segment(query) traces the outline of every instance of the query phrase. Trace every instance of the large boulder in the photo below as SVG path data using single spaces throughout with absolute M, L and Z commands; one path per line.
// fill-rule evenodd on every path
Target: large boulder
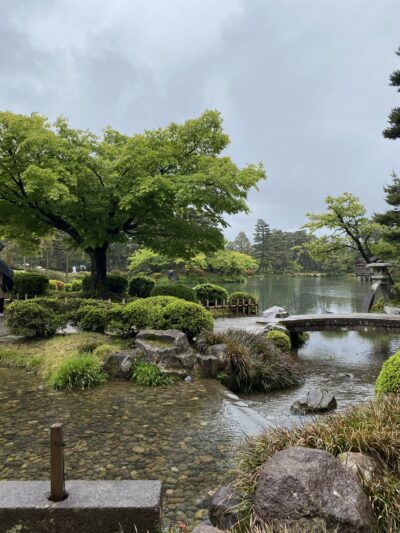
M 300 447 L 292 447 L 276 453 L 262 468 L 257 485 L 255 497 L 254 512 L 256 520 L 264 523 L 285 525 L 295 529 L 302 527 L 301 531 L 325 531 L 329 533 L 366 533 L 371 531 L 373 521 L 371 505 L 358 480 L 356 475 L 345 467 L 332 455 L 325 451 Z
M 324 389 L 314 388 L 307 392 L 306 396 L 297 400 L 291 405 L 291 409 L 294 413 L 301 414 L 313 414 L 331 411 L 337 407 L 337 403 L 335 398 L 332 393 Z
M 240 519 L 237 508 L 241 501 L 241 499 L 237 493 L 233 489 L 229 484 L 225 486 L 221 486 L 215 493 L 211 499 L 209 509 L 209 516 L 210 520 L 213 525 L 222 529 L 231 529 L 239 523 Z
M 168 368 L 192 369 L 195 362 L 195 355 L 191 347 L 185 334 L 178 330 L 149 330 L 141 330 L 136 337 L 136 348 L 141 351 L 147 361 L 155 363 Z
M 130 379 L 135 359 L 139 355 L 137 351 L 132 350 L 130 351 L 122 351 L 110 354 L 105 361 L 103 369 L 108 375 L 111 379 L 120 380 L 128 380 Z
M 216 344 L 209 347 L 206 354 L 217 358 L 218 362 L 218 370 L 225 370 L 229 364 L 228 349 L 226 344 L 220 343 L 221 344 Z

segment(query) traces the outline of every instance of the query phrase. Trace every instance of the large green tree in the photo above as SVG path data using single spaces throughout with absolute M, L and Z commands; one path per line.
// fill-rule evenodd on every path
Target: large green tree
M 305 226 L 313 235 L 322 230 L 325 234 L 311 240 L 305 245 L 313 258 L 320 261 L 328 255 L 346 249 L 355 251 L 367 264 L 376 258 L 373 249 L 373 243 L 378 240 L 381 230 L 379 224 L 372 222 L 366 215 L 366 210 L 358 198 L 347 192 L 337 197 L 330 196 L 326 198 L 326 212 L 319 214 L 308 213 L 309 222 Z
M 108 127 L 100 138 L 87 130 L 72 129 L 62 117 L 52 126 L 43 115 L 33 114 L 29 116 L 0 112 L 0 228 L 5 237 L 19 239 L 32 235 L 39 238 L 56 229 L 68 234 L 90 257 L 92 264 L 92 291 L 96 293 L 104 291 L 107 266 L 107 251 L 112 243 L 123 242 L 128 234 L 137 244 L 146 246 L 167 255 L 190 257 L 201 251 L 209 252 L 223 247 L 224 242 L 221 228 L 227 226 L 223 216 L 248 210 L 246 200 L 249 189 L 265 176 L 263 165 L 250 165 L 240 170 L 229 157 L 220 155 L 230 141 L 222 129 L 222 119 L 217 111 L 207 111 L 199 117 L 180 124 L 173 123 L 166 127 L 130 137 Z
M 389 115 L 389 126 L 383 132 L 384 137 L 391 139 L 400 139 L 400 107 L 396 107 L 392 109 Z M 395 87 L 396 87 L 398 92 L 400 92 L 400 70 L 398 69 L 393 72 L 390 77 L 390 84 Z M 400 46 L 396 52 L 396 54 L 400 57 Z

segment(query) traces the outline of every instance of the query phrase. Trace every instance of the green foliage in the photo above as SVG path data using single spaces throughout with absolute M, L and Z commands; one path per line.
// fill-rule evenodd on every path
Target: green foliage
M 396 139 L 400 139 L 400 107 L 395 107 L 397 108 L 393 108 L 389 115 L 389 127 L 385 129 L 383 133 L 384 137 L 394 140 Z M 390 77 L 390 83 L 392 86 L 397 88 L 397 91 L 400 91 L 400 70 L 395 70 Z M 400 46 L 396 53 L 400 57 Z
M 67 315 L 68 320 L 84 331 L 90 331 L 102 333 L 110 326 L 112 322 L 121 318 L 123 309 L 122 305 L 110 303 L 106 301 L 90 299 L 82 299 L 79 306 L 70 311 Z
M 128 283 L 126 279 L 122 276 L 113 274 L 106 275 L 105 284 L 105 288 L 110 292 L 116 294 L 123 294 L 126 290 L 126 288 Z M 81 288 L 84 293 L 89 293 L 91 289 L 91 276 L 85 276 L 81 281 Z
M 362 477 L 363 487 L 371 502 L 377 525 L 376 530 L 382 533 L 400 531 L 400 487 L 398 469 L 400 453 L 400 395 L 382 396 L 373 402 L 366 402 L 348 409 L 340 413 L 321 418 L 309 424 L 296 426 L 289 429 L 283 426 L 271 429 L 246 441 L 235 460 L 234 487 L 242 497 L 243 512 L 247 515 L 251 514 L 255 491 L 260 471 L 268 460 L 277 452 L 289 447 L 300 446 L 325 450 L 336 456 L 346 451 L 364 453 L 379 461 L 388 471 L 386 475 L 379 476 L 371 483 Z
M 56 314 L 51 310 L 33 300 L 27 300 L 25 301 L 17 301 L 10 304 L 7 308 L 6 322 L 7 326 L 13 334 L 31 337 L 45 338 L 53 336 L 62 322 L 61 317 Z
M 173 296 L 187 301 L 196 302 L 196 296 L 194 290 L 186 286 L 177 284 L 159 284 L 154 287 L 151 292 L 151 295 L 154 296 L 164 295 Z
M 238 291 L 229 295 L 229 303 L 241 303 L 242 300 L 253 302 L 255 302 L 256 298 L 252 295 L 251 294 L 244 292 Z
M 253 255 L 258 262 L 258 272 L 261 273 L 268 271 L 270 267 L 270 263 L 268 257 L 270 233 L 270 229 L 268 224 L 262 219 L 258 219 L 255 227 L 254 236 Z
M 176 329 L 184 332 L 190 339 L 200 334 L 204 330 L 212 330 L 214 322 L 211 313 L 205 309 L 200 305 L 196 303 L 179 300 L 169 304 L 163 309 L 163 329 Z
M 233 242 L 229 243 L 227 246 L 228 249 L 245 254 L 251 256 L 253 252 L 251 243 L 247 236 L 244 232 L 240 232 L 236 237 Z
M 235 392 L 250 392 L 258 390 L 265 391 L 278 390 L 298 385 L 301 381 L 299 369 L 292 357 L 276 348 L 273 343 L 262 334 L 253 333 L 237 329 L 220 332 L 203 332 L 199 340 L 200 349 L 205 352 L 209 346 L 222 343 L 226 345 L 229 362 L 225 375 L 221 375 L 222 382 Z
M 82 290 L 82 279 L 74 279 L 71 284 L 71 292 L 77 292 Z M 86 275 L 85 277 L 87 277 Z
M 130 279 L 128 288 L 128 292 L 130 296 L 136 296 L 141 298 L 145 298 L 150 296 L 152 290 L 155 286 L 155 281 L 149 277 L 141 275 L 134 277 Z
M 384 306 L 385 304 L 384 299 L 385 298 L 381 297 L 372 305 L 370 312 L 375 313 L 384 313 Z
M 400 351 L 399 351 L 388 359 L 384 363 L 381 371 L 376 381 L 375 390 L 377 394 L 381 394 L 400 393 Z
M 276 347 L 284 352 L 289 352 L 291 349 L 291 343 L 290 339 L 288 335 L 282 331 L 274 330 L 272 330 L 268 332 L 266 336 L 269 340 L 273 342 Z
M 206 284 L 201 284 L 194 287 L 193 289 L 196 295 L 197 300 L 200 300 L 203 305 L 207 304 L 207 299 L 210 303 L 214 303 L 216 299 L 220 304 L 224 300 L 228 300 L 228 294 L 226 290 L 222 287 L 209 283 L 204 283 Z
M 128 269 L 133 272 L 156 271 L 165 270 L 169 266 L 170 262 L 167 257 L 163 256 L 156 252 L 147 248 L 142 248 L 135 251 L 130 257 L 130 261 Z
M 165 375 L 158 366 L 154 363 L 148 363 L 143 361 L 139 361 L 134 367 L 131 378 L 133 382 L 139 385 L 146 386 L 164 386 L 172 384 L 174 380 L 173 380 L 172 376 Z
M 321 214 L 308 213 L 309 222 L 304 226 L 313 234 L 321 230 L 328 231 L 331 233 L 310 241 L 308 246 L 308 250 L 313 258 L 318 259 L 324 258 L 328 254 L 335 254 L 342 249 L 352 250 L 361 256 L 366 262 L 370 262 L 373 256 L 370 246 L 373 241 L 378 240 L 382 232 L 382 226 L 370 220 L 366 217 L 366 210 L 358 198 L 350 193 L 347 192 L 337 197 L 330 196 L 326 198 L 326 212 Z
M 49 280 L 47 276 L 43 274 L 35 272 L 28 272 L 16 271 L 14 275 L 13 295 L 23 298 L 27 295 L 28 297 L 32 297 L 36 295 L 40 295 L 45 294 L 49 286 Z
M 49 280 L 49 288 L 53 290 L 56 290 L 61 291 L 65 290 L 65 285 L 66 285 L 63 281 L 57 280 Z
M 248 271 L 257 269 L 258 265 L 258 261 L 252 257 L 246 254 L 228 249 L 224 249 L 214 253 L 207 260 L 208 265 L 213 271 L 217 271 L 226 274 L 242 274 Z
M 66 119 L 60 117 L 53 126 L 45 117 L 34 113 L 29 116 L 7 112 L 0 112 L 0 225 L 4 237 L 21 241 L 38 240 L 57 229 L 69 235 L 79 248 L 87 252 L 92 260 L 93 290 L 103 289 L 107 255 L 110 245 L 125 242 L 128 235 L 138 244 L 172 257 L 192 257 L 199 252 L 215 251 L 223 246 L 222 228 L 226 225 L 223 217 L 248 210 L 246 199 L 248 191 L 266 176 L 262 165 L 250 165 L 240 170 L 226 155 L 221 155 L 229 143 L 229 137 L 222 131 L 222 118 L 218 112 L 207 110 L 197 119 L 188 120 L 182 124 L 171 123 L 167 127 L 134 135 L 130 137 L 108 127 L 100 137 L 89 131 L 70 128 Z
M 100 360 L 92 354 L 86 353 L 78 353 L 64 358 L 59 366 L 50 376 L 48 381 L 50 386 L 56 389 L 89 389 L 106 381 L 106 376 L 102 369 L 102 364 Z

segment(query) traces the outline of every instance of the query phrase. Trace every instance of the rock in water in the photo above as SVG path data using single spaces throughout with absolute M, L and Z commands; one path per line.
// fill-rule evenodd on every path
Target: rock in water
M 265 523 L 275 523 L 297 528 L 302 527 L 301 531 L 318 531 L 322 530 L 328 533 L 366 533 L 371 531 L 373 517 L 371 505 L 356 476 L 339 462 L 334 456 L 325 451 L 299 447 L 292 447 L 277 453 L 262 467 L 256 489 L 254 511 L 256 519 Z
M 285 318 L 289 316 L 289 314 L 285 308 L 283 307 L 276 306 L 272 306 L 262 312 L 262 318 L 266 319 L 266 321 L 277 321 L 277 319 Z
M 209 517 L 211 522 L 214 526 L 219 527 L 224 530 L 232 528 L 239 523 L 240 519 L 238 511 L 237 512 L 236 507 L 241 502 L 240 498 L 230 485 L 221 486 L 215 493 L 211 500 L 209 510 Z
M 311 414 L 327 412 L 337 408 L 337 403 L 335 397 L 329 391 L 318 388 L 309 390 L 306 396 L 294 402 L 291 407 L 292 411 L 299 414 Z
M 104 364 L 104 370 L 112 379 L 121 380 L 129 380 L 131 376 L 133 366 L 135 359 L 138 355 L 137 351 L 132 350 L 132 351 L 121 352 L 117 352 L 108 356 Z

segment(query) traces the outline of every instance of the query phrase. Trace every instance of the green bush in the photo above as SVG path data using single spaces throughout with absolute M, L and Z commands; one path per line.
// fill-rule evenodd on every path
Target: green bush
M 235 292 L 229 295 L 229 303 L 236 302 L 234 301 L 239 301 L 236 303 L 241 303 L 242 300 L 253 302 L 255 302 L 256 298 L 252 295 L 248 293 L 238 291 L 240 292 Z
M 82 280 L 80 279 L 75 279 L 71 282 L 70 287 L 71 285 L 70 291 L 72 292 L 76 292 L 81 291 L 82 287 Z M 88 277 L 87 275 L 86 277 Z
M 62 322 L 62 318 L 49 307 L 42 305 L 36 301 L 30 300 L 24 301 L 17 301 L 10 304 L 7 308 L 6 322 L 7 326 L 13 334 L 34 338 L 34 337 L 45 338 L 53 336 Z
M 376 381 L 375 388 L 376 393 L 379 394 L 400 393 L 400 351 L 399 351 L 388 359 L 384 363 L 381 371 Z
M 226 290 L 222 287 L 210 283 L 206 283 L 195 286 L 193 289 L 196 295 L 197 300 L 200 300 L 204 306 L 208 301 L 212 304 L 216 301 L 221 304 L 223 300 L 228 300 L 228 294 Z
M 113 274 L 108 274 L 106 277 L 105 284 L 107 291 L 116 294 L 121 294 L 125 293 L 128 284 L 127 279 L 119 275 Z M 86 293 L 90 292 L 91 288 L 91 276 L 86 275 L 86 276 L 82 278 L 81 283 L 81 290 Z
M 106 376 L 102 369 L 102 364 L 100 360 L 91 354 L 85 353 L 80 353 L 64 358 L 60 366 L 49 376 L 49 385 L 56 389 L 87 389 L 102 383 L 106 380 Z
M 139 385 L 150 386 L 163 386 L 171 384 L 174 380 L 171 376 L 165 375 L 155 363 L 150 363 L 139 361 L 135 366 L 132 373 L 132 381 Z
M 168 304 L 163 310 L 163 329 L 176 329 L 182 331 L 190 338 L 192 338 L 198 335 L 204 330 L 212 330 L 214 322 L 211 313 L 198 304 L 181 300 Z
M 60 315 L 66 314 L 78 309 L 81 305 L 84 300 L 80 298 L 70 297 L 66 298 L 62 295 L 57 294 L 52 297 L 44 297 L 36 298 L 34 301 L 40 305 Z
M 151 292 L 155 285 L 155 281 L 149 277 L 142 275 L 137 276 L 133 276 L 129 282 L 128 288 L 128 292 L 130 296 L 136 296 L 140 298 L 146 298 L 150 296 Z
M 174 284 L 159 284 L 154 287 L 151 292 L 151 296 L 155 296 L 164 295 L 172 296 L 188 301 L 193 302 L 197 302 L 196 296 L 194 290 L 184 285 Z
M 29 298 L 37 295 L 43 295 L 47 290 L 49 286 L 49 279 L 46 275 L 36 272 L 26 272 L 18 271 L 14 273 L 13 284 L 13 295 L 22 298 L 24 298 L 26 294 Z
M 112 304 L 107 301 L 91 299 L 80 299 L 81 304 L 70 311 L 67 315 L 68 320 L 74 325 L 85 331 L 90 331 L 102 333 L 108 328 L 112 321 L 120 319 L 122 312 L 122 306 L 118 304 Z
M 284 352 L 289 352 L 291 349 L 291 343 L 290 338 L 287 334 L 282 331 L 274 330 L 267 332 L 266 338 L 272 341 L 276 347 L 283 351 Z

